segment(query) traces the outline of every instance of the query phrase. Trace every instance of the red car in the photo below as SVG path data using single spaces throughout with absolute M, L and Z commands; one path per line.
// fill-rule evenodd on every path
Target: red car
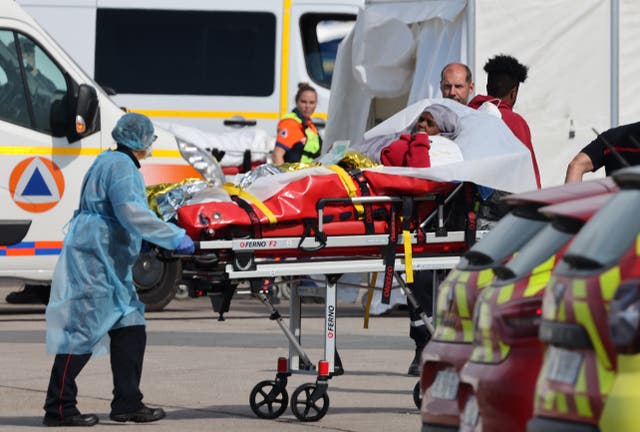
M 553 273 L 544 297 L 540 338 L 547 347 L 542 368 L 535 389 L 534 416 L 527 425 L 527 432 L 613 432 L 638 430 L 638 403 L 640 399 L 639 360 L 640 346 L 639 315 L 640 279 L 640 166 L 616 172 L 613 177 L 620 186 L 620 192 L 587 223 L 572 243 Z
M 609 179 L 566 185 L 510 196 L 507 201 L 515 206 L 511 213 L 501 220 L 489 234 L 467 252 L 455 269 L 451 271 L 439 288 L 436 307 L 436 332 L 423 351 L 420 383 L 422 432 L 458 431 L 460 417 L 459 398 L 460 371 L 471 354 L 473 337 L 472 326 L 472 315 L 477 295 L 493 278 L 492 268 L 500 266 L 549 223 L 548 219 L 536 211 L 541 207 L 574 199 L 611 192 L 616 188 L 614 182 Z
M 461 400 L 462 414 L 459 431 L 478 432 L 482 431 L 503 432 L 524 431 L 533 411 L 533 395 L 536 381 L 542 362 L 543 351 L 538 335 L 542 311 L 542 298 L 552 270 L 563 254 L 571 240 L 589 218 L 612 198 L 612 193 L 550 206 L 538 210 L 553 220 L 532 239 L 505 266 L 494 268 L 495 279 L 479 296 L 474 313 L 474 335 L 473 348 L 470 358 L 461 371 L 462 392 L 465 396 Z

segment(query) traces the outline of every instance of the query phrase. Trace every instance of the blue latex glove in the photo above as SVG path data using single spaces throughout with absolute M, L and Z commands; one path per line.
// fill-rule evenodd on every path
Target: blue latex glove
M 178 246 L 176 247 L 175 252 L 179 254 L 193 254 L 195 251 L 195 246 L 191 238 L 187 235 L 185 235 L 181 240 Z

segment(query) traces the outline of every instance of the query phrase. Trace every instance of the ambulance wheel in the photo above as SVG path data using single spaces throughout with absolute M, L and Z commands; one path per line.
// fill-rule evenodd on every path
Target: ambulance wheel
M 250 396 L 250 406 L 253 412 L 259 417 L 265 419 L 275 419 L 283 414 L 287 407 L 289 399 L 286 389 L 278 390 L 275 387 L 275 381 L 271 380 L 266 380 L 258 383 L 252 390 Z
M 291 402 L 291 408 L 294 415 L 301 421 L 306 422 L 318 421 L 325 416 L 329 408 L 329 397 L 326 393 L 322 394 L 321 398 L 315 401 L 311 401 L 311 396 L 316 388 L 316 385 L 312 383 L 306 383 L 297 388 L 292 395 Z
M 133 267 L 133 281 L 140 299 L 145 305 L 147 311 L 160 311 L 175 297 L 178 287 L 178 282 L 181 278 L 182 270 L 180 260 L 164 261 L 158 260 L 156 251 L 142 252 Z
M 414 403 L 419 410 L 421 407 L 421 401 L 422 401 L 420 393 L 420 381 L 418 381 L 414 387 L 413 392 L 413 399 Z

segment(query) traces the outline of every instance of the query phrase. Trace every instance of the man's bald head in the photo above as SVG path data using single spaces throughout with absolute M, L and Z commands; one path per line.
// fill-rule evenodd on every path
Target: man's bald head
M 470 69 L 465 64 L 455 62 L 447 65 L 442 69 L 441 76 L 440 87 L 443 97 L 452 99 L 466 105 L 470 96 L 474 89 L 474 84 L 472 80 L 472 74 Z

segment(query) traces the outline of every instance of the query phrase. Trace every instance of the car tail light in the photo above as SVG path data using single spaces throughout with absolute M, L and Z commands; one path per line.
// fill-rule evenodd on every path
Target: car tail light
M 613 299 L 610 304 L 608 319 L 609 332 L 613 343 L 619 353 L 635 354 L 640 352 L 640 279 L 632 279 L 624 282 L 617 289 Z
M 516 337 L 533 337 L 537 336 L 541 320 L 542 310 L 542 299 L 539 297 L 524 299 L 526 300 L 516 303 L 510 305 L 500 311 L 505 327 L 505 331 L 509 336 Z

